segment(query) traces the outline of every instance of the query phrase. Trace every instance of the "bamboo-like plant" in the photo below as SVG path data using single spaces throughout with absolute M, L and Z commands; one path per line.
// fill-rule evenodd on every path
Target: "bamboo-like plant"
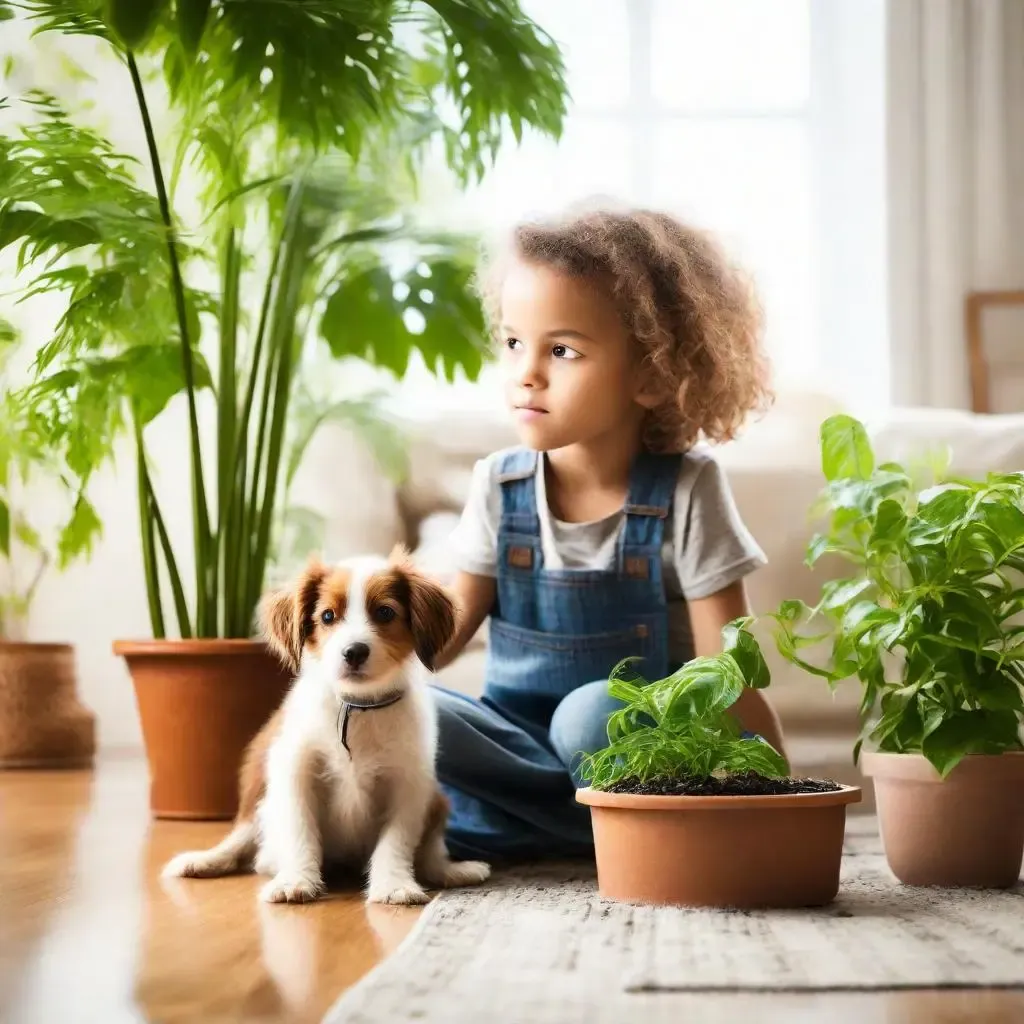
M 154 637 L 168 635 L 162 584 L 168 584 L 181 637 L 247 637 L 284 510 L 284 491 L 315 425 L 339 416 L 381 438 L 379 420 L 364 401 L 300 410 L 303 362 L 311 347 L 326 345 L 336 359 L 361 358 L 401 376 L 415 348 L 436 373 L 477 375 L 485 358 L 483 317 L 472 289 L 474 246 L 464 237 L 419 231 L 407 216 L 425 154 L 442 147 L 447 165 L 464 183 L 482 175 L 510 126 L 517 139 L 527 125 L 557 137 L 564 116 L 565 94 L 559 50 L 508 0 L 0 0 L 0 17 L 16 11 L 39 31 L 97 37 L 118 61 L 144 128 L 144 160 L 119 152 L 99 130 L 52 95 L 35 92 L 21 99 L 18 128 L 0 136 L 0 249 L 17 244 L 23 298 L 55 292 L 66 304 L 56 332 L 39 350 L 32 383 L 18 397 L 62 454 L 85 509 L 89 479 L 124 434 L 134 443 L 146 588 Z M 184 400 L 191 479 L 194 585 L 188 585 L 161 506 L 146 429 L 178 397 Z M 165 95 L 170 127 L 166 141 L 156 127 L 158 95 Z M 214 421 L 212 447 L 202 428 L 207 407 Z

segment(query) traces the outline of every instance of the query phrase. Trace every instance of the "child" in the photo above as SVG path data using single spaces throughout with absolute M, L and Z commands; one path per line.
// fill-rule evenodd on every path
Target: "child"
M 490 270 L 489 311 L 501 347 L 500 366 L 522 446 L 484 458 L 475 467 L 469 500 L 454 538 L 460 570 L 453 587 L 463 613 L 459 632 L 440 661 L 450 663 L 490 615 L 486 684 L 480 701 L 437 687 L 440 722 L 439 777 L 452 803 L 448 837 L 452 856 L 489 859 L 586 854 L 592 850 L 590 812 L 574 800 L 578 755 L 607 745 L 607 717 L 619 704 L 607 695 L 607 674 L 623 657 L 642 656 L 637 670 L 648 680 L 659 679 L 692 658 L 721 650 L 721 627 L 748 610 L 743 579 L 766 560 L 738 516 L 725 477 L 712 456 L 695 447 L 699 435 L 725 442 L 768 395 L 759 308 L 742 278 L 708 237 L 661 213 L 596 211 L 563 222 L 520 226 L 513 234 L 509 254 Z M 747 690 L 735 709 L 743 729 L 759 733 L 783 754 L 780 724 L 761 691 Z

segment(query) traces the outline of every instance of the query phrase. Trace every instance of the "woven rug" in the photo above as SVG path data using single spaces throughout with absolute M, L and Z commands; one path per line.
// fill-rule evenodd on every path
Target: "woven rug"
M 735 912 L 628 906 L 599 898 L 591 864 L 543 865 L 496 874 L 485 887 L 445 892 L 430 905 L 400 949 L 342 998 L 324 1019 L 329 1024 L 415 1021 L 424 1024 L 475 1024 L 490 1019 L 541 1024 L 579 1020 L 594 1024 L 618 1024 L 635 1016 L 652 1024 L 678 1022 L 680 993 L 704 992 L 865 990 L 962 987 L 1024 987 L 1024 883 L 1008 891 L 930 889 L 901 886 L 889 872 L 871 819 L 854 822 L 847 838 L 839 897 L 828 907 L 810 910 Z

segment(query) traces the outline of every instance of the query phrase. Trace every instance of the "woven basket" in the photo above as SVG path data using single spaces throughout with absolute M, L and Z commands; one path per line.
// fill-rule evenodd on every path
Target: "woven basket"
M 25 768 L 77 768 L 91 766 L 95 751 L 95 717 L 78 699 L 74 650 L 72 645 L 0 641 L 0 769 Z

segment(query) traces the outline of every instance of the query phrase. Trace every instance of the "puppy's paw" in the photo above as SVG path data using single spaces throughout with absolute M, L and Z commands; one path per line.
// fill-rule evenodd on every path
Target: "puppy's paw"
M 449 888 L 478 885 L 489 879 L 492 870 L 488 863 L 477 861 L 462 861 L 460 862 L 450 862 L 445 868 L 443 880 L 444 887 Z
M 260 851 L 255 858 L 253 869 L 256 874 L 268 877 L 273 877 L 278 873 L 274 863 L 264 851 Z
M 367 897 L 368 902 L 395 905 L 419 905 L 426 904 L 429 900 L 427 893 L 414 882 L 408 883 L 390 884 L 390 883 L 371 885 Z
M 298 872 L 282 871 L 261 889 L 260 898 L 266 903 L 302 903 L 315 901 L 323 892 L 323 884 L 321 878 L 317 875 Z
M 222 858 L 212 855 L 206 851 L 186 851 L 174 857 L 166 863 L 161 872 L 163 878 L 205 878 L 216 877 L 227 873 L 228 866 L 224 863 Z

